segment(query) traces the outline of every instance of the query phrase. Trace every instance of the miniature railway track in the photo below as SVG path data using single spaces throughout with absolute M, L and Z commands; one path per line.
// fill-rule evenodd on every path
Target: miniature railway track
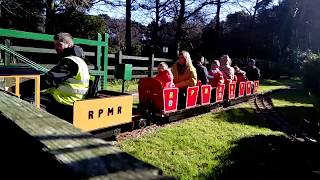
M 195 116 L 186 116 L 188 117 L 179 116 L 173 120 L 167 121 L 165 124 L 164 122 L 158 123 L 154 123 L 149 126 L 143 127 L 145 128 L 136 129 L 131 131 L 120 133 L 116 136 L 116 141 L 123 140 L 130 138 L 135 138 L 148 134 L 155 132 L 160 128 L 165 127 L 169 125 L 175 124 L 179 124 L 185 122 L 189 118 Z M 252 95 L 248 97 L 243 97 L 231 102 L 227 102 L 217 105 L 219 106 L 214 106 L 209 109 L 211 110 L 205 113 L 207 113 L 211 112 L 212 113 L 217 113 L 223 111 L 225 111 L 231 109 L 236 108 L 242 103 L 253 101 L 258 95 Z M 201 114 L 197 114 L 195 115 L 200 115 L 204 113 L 199 113 Z M 267 93 L 271 93 L 273 92 L 269 92 Z
M 254 110 L 258 113 L 260 118 L 269 123 L 274 128 L 280 131 L 287 133 L 292 140 L 315 142 L 314 138 L 308 133 L 310 129 L 306 129 L 298 128 L 294 126 L 284 117 L 276 111 L 273 107 L 272 99 L 269 95 L 276 92 L 288 91 L 288 89 L 282 89 L 278 90 L 272 91 L 262 94 L 260 94 L 246 98 L 244 98 L 229 106 L 225 107 L 221 106 L 211 109 L 210 113 L 216 113 L 230 109 L 235 108 L 240 104 L 245 102 L 249 102 Z M 144 128 L 138 129 L 132 131 L 126 132 L 121 133 L 116 136 L 116 140 L 123 140 L 129 138 L 136 138 L 148 134 L 156 132 L 160 128 L 168 126 L 166 125 L 178 124 L 183 122 L 187 120 L 187 118 L 183 118 L 181 119 L 177 119 L 176 121 L 165 124 L 153 124 Z
M 301 128 L 296 127 L 289 122 L 286 118 L 281 115 L 274 109 L 271 97 L 268 95 L 259 95 L 261 96 L 257 96 L 249 101 L 251 105 L 256 111 L 260 116 L 260 118 L 270 123 L 272 127 L 280 131 L 287 133 L 292 139 L 300 141 L 308 141 L 315 142 L 314 138 L 310 135 L 308 130 L 310 130 L 311 129 L 307 129 L 300 127 Z

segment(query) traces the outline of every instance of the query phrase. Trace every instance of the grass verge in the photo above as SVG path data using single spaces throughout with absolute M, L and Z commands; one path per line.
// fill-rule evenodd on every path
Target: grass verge
M 136 93 L 138 90 L 138 80 L 134 80 L 136 79 L 130 81 L 126 81 L 124 87 L 124 92 L 129 93 Z M 107 90 L 119 92 L 123 91 L 122 90 L 122 80 L 109 80 L 108 83 Z
M 153 134 L 145 136 L 141 138 L 122 141 L 118 143 L 121 149 L 136 157 L 161 168 L 165 174 L 183 179 L 197 179 L 216 178 L 215 172 L 221 172 L 220 168 L 221 164 L 229 164 L 233 162 L 226 160 L 221 157 L 236 146 L 235 142 L 245 138 L 253 137 L 259 135 L 270 136 L 268 135 L 280 136 L 282 133 L 270 130 L 265 122 L 261 121 L 256 121 L 256 116 L 252 109 L 245 106 L 240 108 L 227 111 L 216 114 L 207 114 L 192 118 L 188 121 L 184 123 L 176 125 L 170 125 Z
M 314 136 L 318 136 L 317 133 L 317 127 L 318 127 L 317 123 L 319 123 L 319 118 L 314 107 L 312 102 L 313 100 L 306 90 L 302 87 L 298 85 L 297 89 L 284 93 L 279 93 L 272 95 L 272 98 L 275 109 L 293 125 L 300 128 L 301 129 L 309 129 Z
M 286 137 L 284 133 L 277 131 L 271 129 L 267 122 L 259 118 L 247 103 L 237 108 L 215 114 L 210 113 L 191 118 L 183 123 L 169 125 L 165 128 L 159 129 L 154 133 L 135 139 L 129 139 L 118 142 L 118 146 L 124 151 L 142 160 L 152 164 L 162 169 L 165 175 L 173 176 L 179 179 L 292 179 L 302 178 L 309 179 L 315 179 L 320 178 L 312 172 L 320 169 L 319 164 L 320 159 L 319 155 L 319 146 L 302 143 L 293 142 Z M 297 116 L 302 112 L 301 107 L 306 108 L 312 108 L 311 102 L 303 91 L 273 95 L 275 107 L 280 109 L 283 113 L 288 114 L 295 118 L 301 119 L 305 115 Z M 292 86 L 300 86 L 298 80 L 293 79 L 277 81 L 269 80 L 261 81 L 262 91 L 264 91 Z M 287 107 L 295 107 L 293 109 Z
M 287 79 L 281 79 L 277 80 L 265 79 L 261 80 L 260 83 L 259 92 L 264 92 L 272 90 L 292 87 L 299 86 L 301 86 L 301 82 L 299 78 L 291 78 Z

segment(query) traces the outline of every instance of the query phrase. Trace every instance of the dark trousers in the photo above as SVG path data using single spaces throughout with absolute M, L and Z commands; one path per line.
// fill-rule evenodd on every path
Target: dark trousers
M 179 88 L 178 101 L 178 109 L 185 109 L 186 107 L 186 93 L 187 89 L 185 88 L 181 88 L 180 90 Z
M 216 102 L 216 87 L 213 87 L 211 91 L 211 98 L 210 102 L 212 103 Z
M 238 81 L 236 84 L 235 94 L 235 98 L 239 97 L 239 89 L 240 85 Z
M 41 98 L 41 105 L 43 109 L 44 109 L 48 112 L 56 116 L 69 122 L 72 122 L 73 118 L 73 106 L 65 105 L 58 102 L 57 102 L 51 94 L 43 94 Z

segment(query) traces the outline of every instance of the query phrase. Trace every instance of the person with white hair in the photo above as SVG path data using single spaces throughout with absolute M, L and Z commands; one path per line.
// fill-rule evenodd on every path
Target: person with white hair
M 231 82 L 235 80 L 235 71 L 233 67 L 231 67 L 231 63 L 232 63 L 231 59 L 228 55 L 224 55 L 220 57 L 220 69 L 223 74 L 226 84 L 227 82 Z

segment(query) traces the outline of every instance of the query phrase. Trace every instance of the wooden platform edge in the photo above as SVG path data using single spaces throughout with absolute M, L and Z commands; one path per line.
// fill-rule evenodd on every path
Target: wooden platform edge
M 172 177 L 162 176 L 162 172 L 159 168 L 139 160 L 115 147 L 110 143 L 103 140 L 95 138 L 91 134 L 83 132 L 70 124 L 42 110 L 37 108 L 33 105 L 18 98 L 9 93 L 0 90 L 0 111 L 2 118 L 0 117 L 1 121 L 5 121 L 15 127 L 11 133 L 22 133 L 31 137 L 35 144 L 41 144 L 41 151 L 50 155 L 57 162 L 67 169 L 80 179 L 175 179 Z

